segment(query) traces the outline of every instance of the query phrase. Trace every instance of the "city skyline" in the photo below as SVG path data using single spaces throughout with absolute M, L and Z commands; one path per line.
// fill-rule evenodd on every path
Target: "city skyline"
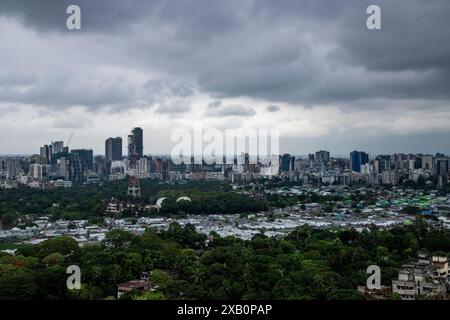
M 302 157 L 307 158 L 309 154 L 313 154 L 320 150 L 327 149 L 326 151 L 330 152 L 330 158 L 348 158 L 350 153 L 355 150 L 360 148 L 349 148 L 347 153 L 335 153 L 326 148 L 322 148 L 318 147 L 317 149 L 311 149 L 302 153 L 293 152 L 288 150 L 286 151 L 280 152 L 279 156 L 282 156 L 284 154 L 288 154 L 292 156 L 298 156 Z M 441 150 L 437 150 L 436 152 L 422 152 L 418 151 L 406 152 L 402 151 L 384 152 L 373 152 L 366 150 L 361 150 L 369 155 L 369 159 L 373 159 L 375 157 L 379 155 L 410 154 L 419 155 L 417 154 L 425 155 L 429 155 L 444 154 L 445 156 L 449 156 L 449 154 Z M 92 148 L 85 146 L 80 145 L 75 148 L 70 148 L 70 150 L 93 150 L 94 156 L 103 156 L 106 158 L 105 146 L 105 142 L 111 138 L 115 139 L 121 137 L 108 137 L 103 143 L 103 149 L 99 152 L 97 152 Z M 0 157 L 13 157 L 17 156 L 22 157 L 27 157 L 39 154 L 39 150 L 31 153 L 15 153 L 7 154 L 8 153 L 1 154 L 0 152 Z M 170 152 L 165 153 L 161 152 L 151 152 L 145 153 L 144 151 L 143 157 L 150 156 L 170 156 Z M 127 145 L 123 143 L 122 150 L 122 155 L 121 160 L 127 158 Z M 55 142 L 60 142 L 59 140 L 55 140 Z M 114 161 L 118 159 L 112 160 Z
M 92 151 L 95 156 L 104 156 L 107 161 L 121 160 L 127 158 L 127 154 L 129 153 L 130 137 L 135 134 L 136 130 L 138 133 L 138 142 L 137 153 L 138 157 L 151 156 L 151 155 L 160 156 L 170 156 L 170 152 L 166 153 L 150 152 L 144 152 L 145 146 L 144 142 L 145 138 L 144 130 L 140 127 L 133 127 L 130 133 L 126 135 L 128 141 L 119 136 L 113 137 L 108 137 L 104 142 L 102 151 L 96 152 L 93 148 L 83 145 L 78 145 L 77 147 L 73 147 L 72 150 L 83 149 Z M 438 150 L 434 152 L 422 152 L 415 150 L 406 152 L 401 150 L 392 150 L 392 152 L 372 152 L 365 149 L 355 148 L 355 147 L 348 149 L 347 153 L 336 153 L 327 148 L 317 147 L 315 150 L 311 149 L 302 153 L 294 152 L 285 149 L 280 151 L 279 156 L 286 154 L 307 158 L 312 154 L 324 152 L 328 153 L 327 157 L 342 158 L 347 158 L 350 152 L 350 158 L 353 151 L 364 150 L 363 153 L 367 153 L 370 159 L 380 155 L 409 154 L 418 154 L 429 155 L 442 154 L 442 150 Z M 31 156 L 35 154 L 45 154 L 51 152 L 52 148 L 58 152 L 62 152 L 64 148 L 64 140 L 52 139 L 50 144 L 40 147 L 40 152 L 9 154 L 0 154 L 0 157 L 27 156 Z M 73 131 L 69 138 L 69 143 L 72 141 Z M 67 146 L 67 150 L 71 150 L 68 145 Z M 172 148 L 175 143 L 172 142 Z M 229 154 L 225 153 L 223 154 L 226 156 Z M 443 155 L 447 155 L 445 151 Z

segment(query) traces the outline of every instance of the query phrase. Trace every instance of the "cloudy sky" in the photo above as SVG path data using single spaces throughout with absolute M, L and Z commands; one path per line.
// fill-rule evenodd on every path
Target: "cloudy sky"
M 450 1 L 446 0 L 290 0 L 172 0 L 168 1 L 76 0 L 0 0 L 0 154 L 38 153 L 40 146 L 53 140 L 66 140 L 74 132 L 71 147 L 93 148 L 96 153 L 104 154 L 104 140 L 111 136 L 126 136 L 133 126 L 143 126 L 145 153 L 169 153 L 174 144 L 169 139 L 175 128 L 189 128 L 197 124 L 213 128 L 278 128 L 281 135 L 281 151 L 302 154 L 325 148 L 336 154 L 345 155 L 355 147 L 372 153 L 415 152 L 450 152 Z M 71 3 L 81 6 L 82 30 L 70 31 L 66 29 L 66 9 Z M 373 31 L 366 29 L 368 4 L 378 4 L 382 11 L 382 30 Z

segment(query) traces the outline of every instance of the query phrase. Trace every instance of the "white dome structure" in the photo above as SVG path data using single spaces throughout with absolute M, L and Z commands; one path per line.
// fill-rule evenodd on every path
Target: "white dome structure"
M 192 201 L 189 197 L 185 196 L 181 197 L 176 200 L 176 202 L 183 201 L 187 201 L 192 202 Z
M 164 200 L 168 198 L 166 197 L 161 197 L 163 198 L 159 198 L 156 202 L 156 206 L 158 209 L 162 207 L 161 206 Z

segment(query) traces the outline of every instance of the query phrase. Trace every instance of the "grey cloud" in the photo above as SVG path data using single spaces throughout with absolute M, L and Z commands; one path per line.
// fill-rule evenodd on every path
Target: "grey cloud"
M 281 109 L 281 108 L 275 105 L 270 105 L 266 107 L 266 111 L 269 112 L 273 113 L 276 112 L 280 111 Z
M 66 117 L 60 116 L 59 116 L 52 121 L 52 128 L 63 129 L 83 129 L 91 127 L 93 124 L 92 120 L 88 118 L 87 117 L 82 120 L 84 121 L 74 121 L 74 119 Z
M 253 108 L 240 105 L 225 105 L 220 101 L 215 101 L 208 104 L 206 112 L 206 116 L 217 117 L 237 116 L 244 117 L 249 117 L 253 116 L 257 113 Z
M 126 2 L 115 0 L 101 1 L 79 0 L 75 1 L 69 0 L 43 0 L 39 1 L 17 0 L 3 0 L 0 3 L 0 11 L 3 15 L 20 18 L 29 28 L 35 28 L 41 31 L 50 31 L 69 32 L 66 27 L 66 20 L 68 16 L 66 10 L 69 5 L 75 4 L 80 6 L 82 17 L 82 32 L 100 31 L 108 33 L 117 31 L 121 28 L 127 27 L 133 20 L 140 19 L 156 5 L 161 1 L 149 1 L 147 5 L 142 1 L 130 0 Z
M 82 32 L 118 33 L 129 30 L 136 22 L 143 21 L 150 23 L 154 22 L 175 24 L 182 23 L 185 27 L 179 31 L 183 31 L 185 35 L 190 34 L 197 37 L 200 33 L 204 35 L 235 27 L 234 17 L 236 8 L 240 7 L 240 2 L 235 0 L 213 3 L 206 0 L 198 0 L 194 1 L 176 0 L 169 1 L 161 0 L 130 0 L 126 1 L 118 0 L 105 0 L 101 1 L 81 0 L 74 1 L 70 0 L 43 0 L 39 1 L 19 0 L 3 0 L 0 4 L 0 14 L 21 18 L 29 27 L 44 31 L 51 31 L 68 32 L 65 22 L 67 18 L 66 9 L 69 5 L 75 4 L 80 6 L 82 15 Z
M 216 109 L 217 108 L 221 108 L 223 106 L 221 101 L 219 100 L 215 100 L 217 101 L 210 102 L 207 107 L 208 108 L 212 108 Z
M 212 32 L 209 37 L 188 37 L 193 34 L 182 18 L 169 24 L 176 30 L 169 36 L 167 45 L 155 47 L 151 42 L 146 45 L 170 57 L 180 54 L 182 60 L 169 62 L 159 61 L 163 66 L 172 71 L 192 74 L 203 91 L 228 97 L 249 96 L 275 102 L 280 101 L 306 105 L 331 104 L 338 102 L 351 102 L 371 98 L 404 99 L 450 99 L 450 67 L 450 48 L 447 31 L 449 24 L 446 18 L 450 6 L 448 2 L 439 1 L 432 4 L 414 0 L 409 4 L 397 1 L 381 1 L 383 27 L 382 31 L 370 31 L 365 28 L 366 8 L 372 1 L 344 1 L 331 2 L 321 1 L 280 1 L 256 2 L 244 7 L 240 15 L 230 14 L 239 27 Z
M 164 80 L 158 79 L 156 80 L 149 80 L 144 87 L 145 95 L 144 93 L 145 101 L 150 105 L 157 105 L 156 112 L 162 114 L 180 114 L 185 113 L 191 110 L 190 102 L 190 98 L 194 93 L 194 89 L 191 85 L 184 83 L 174 83 Z
M 69 78 L 63 75 L 59 75 L 42 78 L 35 78 L 19 84 L 9 83 L 4 85 L 0 85 L 0 100 L 4 102 L 43 105 L 48 107 L 61 108 L 76 106 L 85 106 L 94 110 L 101 107 L 108 106 L 118 106 L 129 103 L 133 98 L 136 88 L 119 81 L 107 81 L 107 79 L 97 78 L 91 79 L 77 76 Z
M 166 80 L 158 79 L 152 79 L 147 81 L 143 88 L 146 92 L 149 97 L 161 96 L 159 97 L 167 96 L 171 96 L 185 98 L 193 95 L 195 90 L 193 86 L 187 83 L 182 83 L 170 82 Z
M 161 114 L 180 114 L 188 112 L 192 109 L 189 105 L 185 105 L 180 101 L 173 101 L 175 102 L 166 103 L 162 103 L 157 107 L 158 108 L 154 111 Z

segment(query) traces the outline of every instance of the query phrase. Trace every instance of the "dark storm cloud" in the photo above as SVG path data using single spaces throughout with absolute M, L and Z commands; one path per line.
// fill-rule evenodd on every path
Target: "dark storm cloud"
M 0 14 L 21 19 L 29 27 L 45 34 L 56 31 L 65 36 L 73 34 L 65 29 L 65 8 L 70 4 L 79 4 L 82 9 L 82 35 L 95 35 L 100 42 L 114 49 L 110 54 L 126 66 L 146 72 L 164 73 L 174 80 L 182 79 L 197 86 L 200 91 L 220 98 L 247 96 L 275 103 L 282 102 L 312 106 L 327 104 L 367 107 L 367 101 L 382 99 L 388 104 L 397 99 L 450 100 L 450 2 L 446 0 L 425 1 L 419 0 L 336 0 L 220 1 L 193 0 L 155 1 L 90 1 L 86 0 L 70 1 L 27 1 L 5 0 L 0 3 Z M 131 89 L 122 83 L 99 92 L 93 98 L 87 93 L 85 102 L 78 96 L 76 87 L 59 92 L 67 98 L 78 97 L 76 103 L 92 104 L 137 99 L 135 92 L 146 88 Z M 382 31 L 369 31 L 366 27 L 366 9 L 369 4 L 379 4 L 382 10 Z M 25 101 L 45 98 L 38 95 L 53 82 L 51 76 L 48 83 L 41 79 L 38 86 L 28 93 L 29 98 L 4 90 L 1 99 L 17 97 Z M 160 111 L 182 110 L 182 107 L 161 107 Z M 90 50 L 89 44 L 84 43 L 83 50 Z M 85 63 L 98 63 L 94 60 Z M 124 96 L 122 92 L 132 93 Z
M 149 22 L 153 20 L 160 23 L 183 24 L 184 28 L 179 30 L 198 35 L 210 34 L 234 27 L 235 23 L 234 18 L 240 2 L 235 0 L 223 1 L 216 1 L 198 0 L 194 1 L 174 0 L 169 1 L 163 0 L 95 0 L 43 0 L 39 1 L 19 0 L 3 0 L 0 4 L 0 14 L 22 18 L 27 26 L 44 31 L 62 31 L 66 32 L 65 23 L 67 17 L 66 8 L 73 4 L 80 6 L 82 14 L 82 29 L 86 32 L 103 32 L 108 33 L 112 31 L 117 32 L 139 21 L 145 21 Z
M 82 18 L 82 25 L 87 32 L 94 31 L 109 32 L 116 29 L 116 27 L 124 27 L 133 20 L 141 18 L 156 2 L 149 1 L 147 7 L 143 1 L 130 0 L 126 1 L 111 0 L 103 1 L 77 0 L 43 0 L 39 1 L 19 0 L 2 0 L 0 3 L 0 12 L 5 15 L 19 18 L 23 20 L 25 24 L 32 28 L 36 28 L 42 31 L 60 31 L 67 32 L 66 25 L 66 21 L 67 17 L 66 10 L 69 5 L 75 4 L 81 6 Z

